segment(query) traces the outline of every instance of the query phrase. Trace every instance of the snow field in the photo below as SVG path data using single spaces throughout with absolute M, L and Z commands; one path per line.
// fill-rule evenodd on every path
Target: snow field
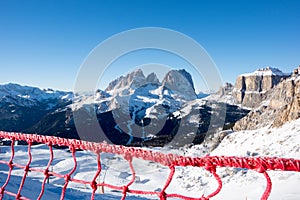
M 234 132 L 228 135 L 210 155 L 243 156 L 243 157 L 254 156 L 273 156 L 298 159 L 300 158 L 300 119 L 286 124 L 282 127 L 277 129 L 271 129 L 267 127 L 258 130 L 248 131 Z M 223 187 L 220 193 L 211 200 L 228 199 L 245 199 L 249 200 L 260 199 L 265 189 L 266 181 L 263 175 L 257 172 L 244 169 L 228 168 L 217 168 L 217 172 L 222 179 L 223 183 Z M 192 197 L 200 197 L 204 194 L 205 196 L 213 192 L 217 187 L 217 182 L 210 173 L 201 168 L 193 167 L 177 167 L 172 182 L 165 192 L 170 193 L 176 193 Z M 134 158 L 133 163 L 137 176 L 136 181 L 129 188 L 148 191 L 160 191 L 164 185 L 170 171 L 168 168 L 157 163 Z M 132 177 L 132 173 L 129 168 L 129 164 L 121 156 L 105 153 L 101 154 L 102 171 L 97 181 L 102 181 L 119 186 L 124 185 L 130 181 Z M 271 171 L 269 172 L 273 185 L 270 200 L 293 200 L 300 199 L 300 191 L 298 187 L 300 183 L 300 173 L 292 172 Z M 78 179 L 89 181 L 93 179 L 97 170 L 96 155 L 93 153 L 85 151 L 76 151 L 77 168 L 72 177 Z M 65 174 L 72 170 L 74 163 L 71 153 L 66 150 L 58 149 L 53 148 L 54 159 L 49 169 L 61 174 Z M 37 172 L 29 172 L 21 194 L 32 199 L 36 199 L 39 194 L 44 175 Z M 49 159 L 49 148 L 45 145 L 36 145 L 31 147 L 32 157 L 31 167 L 41 168 L 45 168 Z M 158 148 L 152 149 L 155 151 L 160 151 L 164 153 L 174 153 L 189 156 L 197 157 L 205 156 L 208 151 L 207 147 L 202 145 L 197 145 L 189 148 L 174 149 L 170 147 Z M 70 182 L 66 194 L 66 199 L 90 199 L 91 193 L 90 185 L 86 185 Z M 50 177 L 50 184 L 46 184 L 46 189 L 43 199 L 59 199 L 64 180 L 56 177 Z M 12 174 L 11 180 L 7 186 L 7 190 L 17 193 L 24 171 L 15 167 Z M 27 146 L 15 146 L 15 155 L 14 162 L 24 165 L 28 162 Z M 96 199 L 121 199 L 122 193 L 105 188 L 105 194 L 100 194 L 98 189 Z M 10 161 L 10 147 L 5 146 L 1 146 L 0 160 Z M 8 171 L 8 166 L 0 164 L 0 185 L 3 185 L 6 179 Z M 139 196 L 128 194 L 128 200 L 145 199 L 157 199 L 157 196 Z M 5 195 L 4 199 L 15 199 Z

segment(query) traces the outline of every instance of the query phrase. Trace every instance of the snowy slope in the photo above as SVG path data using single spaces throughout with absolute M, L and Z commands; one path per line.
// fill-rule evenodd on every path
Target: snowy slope
M 265 128 L 257 130 L 236 132 L 230 133 L 210 155 L 255 156 L 276 156 L 280 157 L 300 159 L 300 119 L 286 124 L 280 128 L 276 129 L 271 129 Z M 224 186 L 220 194 L 213 198 L 213 200 L 222 199 L 240 199 L 255 200 L 260 198 L 265 188 L 266 182 L 263 176 L 259 173 L 240 169 L 218 168 L 217 171 L 222 178 Z M 216 182 L 209 173 L 202 169 L 190 167 L 183 168 L 177 167 L 173 180 L 166 192 L 168 193 L 172 192 L 194 197 L 199 197 L 203 194 L 207 195 L 215 190 L 217 186 Z M 168 175 L 169 169 L 156 163 L 145 161 L 138 159 L 134 159 L 133 162 L 138 177 L 136 182 L 130 187 L 131 189 L 154 190 L 160 190 Z M 298 187 L 300 183 L 300 173 L 276 171 L 278 172 L 269 172 L 273 183 L 273 189 L 269 199 L 274 200 L 293 200 L 300 199 L 300 191 Z M 119 156 L 108 154 L 102 154 L 101 158 L 103 170 L 100 179 L 112 184 L 121 185 L 127 183 L 131 177 L 131 173 L 126 162 Z M 94 154 L 84 151 L 76 153 L 78 164 L 78 168 L 74 176 L 79 179 L 90 180 L 93 178 L 97 167 Z M 55 159 L 52 166 L 52 170 L 61 173 L 66 173 L 72 169 L 73 163 L 70 153 L 64 150 L 54 149 Z M 208 147 L 205 145 L 198 145 L 188 148 L 174 149 L 170 147 L 156 148 L 153 150 L 167 153 L 175 153 L 188 156 L 205 156 L 208 152 Z M 66 199 L 89 199 L 91 190 L 89 186 L 70 183 L 67 193 Z M 42 167 L 46 166 L 49 155 L 48 148 L 44 145 L 32 146 L 33 162 L 32 166 L 37 167 Z M 33 199 L 35 199 L 40 187 L 41 175 L 30 171 L 28 181 L 26 181 L 24 193 Z M 48 199 L 58 199 L 62 187 L 63 181 L 57 178 L 52 178 L 45 194 Z M 25 146 L 17 146 L 15 162 L 23 164 L 27 163 L 27 154 Z M 8 187 L 16 192 L 15 186 L 19 184 L 23 171 L 16 168 L 13 172 L 14 177 Z M 106 194 L 104 195 L 98 194 L 98 198 L 105 199 L 120 199 L 121 194 L 105 188 Z M 0 164 L 0 185 L 6 179 L 7 167 Z M 10 155 L 9 148 L 1 146 L 1 159 L 9 160 Z M 157 196 L 149 197 L 137 197 L 129 194 L 130 199 L 157 199 Z M 105 179 L 103 174 L 106 173 Z
M 277 129 L 270 129 L 266 128 L 249 131 L 234 132 L 228 135 L 210 155 L 219 155 L 248 157 L 249 156 L 261 156 L 278 157 L 300 159 L 300 119 L 286 124 L 282 127 Z M 217 172 L 222 178 L 223 184 L 223 188 L 219 194 L 211 199 L 218 200 L 222 200 L 226 199 L 237 200 L 241 199 L 254 200 L 260 199 L 265 189 L 266 181 L 262 174 L 250 170 L 227 168 L 217 168 Z M 207 195 L 215 190 L 217 186 L 215 179 L 211 178 L 211 175 L 202 169 L 197 169 L 191 167 L 187 168 L 178 168 L 177 173 L 174 175 L 175 179 L 170 186 L 176 192 L 194 197 L 201 196 L 203 193 Z M 300 199 L 300 192 L 297 187 L 300 183 L 300 173 L 292 172 L 270 171 L 269 174 L 273 184 L 273 188 L 269 200 L 296 200 Z M 209 154 L 209 146 L 200 144 L 187 149 L 177 150 L 173 152 L 183 154 L 187 156 L 200 157 Z
M 221 143 L 210 155 L 243 156 L 264 156 L 300 159 L 300 119 L 297 120 L 289 123 L 287 123 L 279 129 L 272 129 L 264 128 L 256 130 L 236 132 L 227 136 Z M 264 177 L 260 174 L 255 172 L 249 171 L 246 173 L 242 171 L 237 171 L 233 176 L 229 177 L 229 176 L 224 179 L 225 184 L 224 189 L 220 194 L 220 197 L 232 194 L 231 189 L 244 196 L 247 196 L 247 199 L 259 199 L 258 196 L 262 194 L 266 183 Z M 297 187 L 300 183 L 300 173 L 288 172 L 275 172 L 273 171 L 269 173 L 273 183 L 273 188 L 270 199 L 278 199 L 293 200 L 300 199 L 300 192 Z M 242 198 L 235 197 L 234 199 L 240 199 Z M 223 169 L 222 171 L 227 171 Z
M 78 167 L 74 178 L 77 178 L 87 180 L 94 177 L 97 167 L 95 156 L 88 152 L 78 152 L 77 154 Z M 31 199 L 36 199 L 40 193 L 41 185 L 41 181 L 43 181 L 43 174 L 35 172 L 29 172 L 21 194 Z M 74 163 L 69 152 L 62 150 L 54 149 L 54 155 L 55 159 L 52 166 L 50 167 L 50 171 L 53 171 L 66 174 L 72 169 Z M 91 195 L 91 190 L 89 185 L 81 185 L 70 182 L 65 197 L 66 200 L 83 199 L 90 199 Z M 30 167 L 45 168 L 48 162 L 49 152 L 48 147 L 44 145 L 37 145 L 32 147 L 32 151 L 33 161 Z M 50 184 L 46 184 L 45 191 L 43 198 L 53 200 L 60 199 L 61 191 L 64 183 L 64 179 L 54 178 L 50 178 Z M 11 179 L 6 189 L 12 192 L 17 193 L 24 172 L 22 169 L 14 168 Z M 25 165 L 28 160 L 26 146 L 16 146 L 15 151 L 16 151 L 15 162 L 16 163 Z M 98 191 L 96 194 L 96 199 L 100 198 L 105 200 L 120 199 L 122 193 L 116 192 L 110 192 L 104 195 L 100 195 Z M 3 185 L 7 177 L 8 167 L 4 165 L 0 165 L 0 185 Z M 10 147 L 0 146 L 1 160 L 5 160 L 8 161 L 10 156 Z M 119 158 L 113 158 L 112 155 L 104 155 L 101 162 L 110 164 Z M 120 169 L 114 169 L 112 173 L 117 174 L 116 176 L 120 175 L 120 170 L 126 171 L 127 166 L 121 167 L 125 162 L 120 165 Z M 114 183 L 127 182 L 126 178 L 118 180 L 114 180 Z M 130 200 L 145 199 L 143 198 L 134 196 L 127 198 Z M 4 199 L 15 199 L 5 194 Z M 107 177 L 115 178 L 107 172 Z M 104 164 L 103 169 L 107 168 Z M 102 176 L 99 180 L 103 180 Z M 106 179 L 110 182 L 109 178 Z

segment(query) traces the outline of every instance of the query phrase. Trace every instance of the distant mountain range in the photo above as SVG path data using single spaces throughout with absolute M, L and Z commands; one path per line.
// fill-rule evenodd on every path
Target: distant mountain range
M 171 142 L 173 146 L 194 143 L 201 143 L 208 136 L 224 129 L 233 128 L 235 123 L 248 114 L 250 110 L 268 98 L 263 95 L 266 91 L 270 92 L 279 84 L 290 77 L 295 77 L 299 75 L 284 74 L 280 70 L 272 68 L 265 68 L 251 74 L 239 76 L 235 85 L 227 84 L 217 93 L 212 95 L 200 94 L 195 93 L 194 84 L 191 76 L 186 70 L 172 70 L 167 73 L 161 83 L 153 72 L 146 77 L 140 69 L 134 71 L 111 82 L 105 90 L 97 90 L 94 95 L 75 96 L 70 92 L 55 91 L 50 89 L 42 90 L 38 88 L 13 84 L 0 85 L 0 130 L 34 133 L 94 141 L 110 140 L 114 144 L 141 146 L 161 146 Z M 98 126 L 102 128 L 102 132 L 91 122 L 95 117 Z M 251 107 L 251 97 L 256 104 Z
M 8 131 L 24 131 L 28 128 L 33 126 L 37 123 L 46 115 L 55 111 L 56 110 L 72 103 L 72 98 L 73 94 L 70 92 L 66 92 L 56 91 L 51 89 L 43 90 L 35 87 L 23 86 L 16 84 L 9 83 L 11 84 L 0 85 L 0 129 Z

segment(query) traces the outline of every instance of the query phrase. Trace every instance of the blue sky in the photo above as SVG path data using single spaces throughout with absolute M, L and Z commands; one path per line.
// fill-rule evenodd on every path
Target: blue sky
M 272 0 L 254 1 L 217 1 L 213 0 L 183 1 L 149 1 L 145 0 L 127 1 L 92 1 L 60 0 L 28 1 L 0 0 L 0 83 L 14 82 L 28 85 L 65 90 L 73 90 L 74 83 L 80 66 L 91 50 L 104 40 L 115 34 L 130 29 L 144 27 L 160 27 L 172 29 L 187 35 L 195 40 L 206 49 L 216 64 L 224 81 L 234 82 L 237 75 L 253 71 L 259 67 L 272 66 L 277 67 L 284 71 L 289 72 L 300 64 L 300 1 L 295 0 L 285 1 Z M 171 64 L 176 62 L 170 62 L 170 56 L 158 55 L 152 52 L 142 52 L 120 64 L 128 63 L 123 66 L 112 66 L 108 75 L 103 76 L 103 84 L 116 77 L 144 62 L 157 62 Z M 180 62 L 173 68 L 180 68 Z M 127 61 L 132 59 L 132 63 Z

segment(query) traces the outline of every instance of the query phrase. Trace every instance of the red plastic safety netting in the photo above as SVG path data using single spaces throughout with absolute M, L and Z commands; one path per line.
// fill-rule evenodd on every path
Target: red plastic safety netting
M 269 197 L 272 187 L 272 183 L 267 171 L 273 170 L 288 171 L 293 171 L 300 172 L 300 160 L 293 159 L 266 157 L 234 157 L 216 156 L 194 157 L 189 157 L 172 154 L 165 154 L 139 148 L 127 147 L 115 145 L 111 145 L 106 143 L 96 143 L 77 140 L 60 138 L 51 136 L 44 136 L 33 134 L 28 134 L 5 132 L 0 131 L 0 139 L 3 138 L 11 140 L 11 155 L 9 161 L 2 160 L 0 156 L 0 164 L 8 165 L 8 171 L 6 180 L 0 189 L 0 199 L 3 199 L 5 195 L 11 196 L 17 199 L 29 199 L 22 195 L 22 189 L 29 171 L 39 172 L 43 174 L 44 178 L 42 182 L 41 190 L 37 199 L 41 199 L 44 193 L 46 183 L 50 176 L 54 176 L 65 180 L 61 193 L 61 199 L 64 199 L 68 185 L 71 182 L 88 185 L 92 188 L 91 199 L 95 199 L 95 193 L 99 187 L 105 187 L 120 191 L 122 192 L 122 199 L 125 199 L 128 193 L 143 195 L 157 195 L 159 199 L 164 200 L 170 197 L 191 200 L 208 200 L 218 194 L 222 188 L 222 180 L 216 172 L 216 167 L 222 167 L 245 168 L 256 171 L 263 174 L 266 179 L 267 183 L 266 187 L 261 199 L 265 200 Z M 198 198 L 194 198 L 174 193 L 167 193 L 166 190 L 171 182 L 177 166 L 185 167 L 190 166 L 203 168 L 210 172 L 217 181 L 219 185 L 214 192 L 206 196 L 201 196 Z M 134 167 L 132 163 L 132 158 L 136 158 L 156 162 L 162 165 L 169 167 L 170 171 L 168 177 L 160 191 L 147 191 L 132 189 L 129 187 L 135 182 L 136 176 Z M 122 156 L 129 164 L 132 175 L 132 179 L 126 185 L 118 186 L 103 182 L 97 182 L 97 178 L 101 172 L 101 162 L 100 158 L 102 153 L 110 153 Z M 74 173 L 77 167 L 76 157 L 75 152 L 78 150 L 87 150 L 95 154 L 97 158 L 97 170 L 92 180 L 81 180 L 73 178 Z M 65 174 L 60 174 L 49 170 L 54 158 L 53 149 L 53 145 L 68 146 L 72 155 L 74 162 L 72 170 Z M 36 142 L 45 144 L 49 146 L 50 157 L 47 166 L 43 168 L 37 168 L 31 167 L 32 160 L 31 151 L 31 145 Z M 14 160 L 15 152 L 14 141 L 21 141 L 19 140 L 28 142 L 28 162 L 24 165 L 18 164 L 18 160 Z M 6 188 L 10 181 L 12 172 L 14 168 L 24 169 L 24 173 L 17 193 L 9 191 Z

